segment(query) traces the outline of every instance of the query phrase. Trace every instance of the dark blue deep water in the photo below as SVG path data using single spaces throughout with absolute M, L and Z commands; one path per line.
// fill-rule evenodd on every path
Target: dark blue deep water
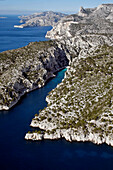
M 45 35 L 47 31 L 51 29 L 53 27 L 37 27 L 31 28 L 29 27 L 21 29 L 22 28 L 14 28 L 14 25 L 20 25 L 19 20 L 17 16 L 8 16 L 8 18 L 0 18 L 0 52 L 7 50 L 14 49 L 25 46 L 26 45 L 30 42 L 35 41 L 44 41 L 48 39 L 45 39 Z
M 86 143 L 80 142 L 82 143 L 73 142 L 71 143 L 64 140 L 64 139 L 56 141 L 51 141 L 49 140 L 34 142 L 24 140 L 25 133 L 30 129 L 29 125 L 35 113 L 47 106 L 47 103 L 45 102 L 45 98 L 50 91 L 55 88 L 57 84 L 61 82 L 62 78 L 64 77 L 65 69 L 57 73 L 56 77 L 51 80 L 47 83 L 45 87 L 36 90 L 25 95 L 18 104 L 9 111 L 1 111 L 0 114 L 0 170 L 61 170 L 113 170 L 113 147 L 108 146 L 105 144 L 98 146 L 91 143 Z M 17 16 L 10 16 L 6 19 L 0 19 L 0 51 L 2 51 L 19 47 L 26 45 L 31 41 L 45 40 L 44 36 L 45 36 L 47 30 L 50 30 L 50 27 L 45 27 L 18 29 L 13 28 L 13 25 L 18 24 L 18 20 Z

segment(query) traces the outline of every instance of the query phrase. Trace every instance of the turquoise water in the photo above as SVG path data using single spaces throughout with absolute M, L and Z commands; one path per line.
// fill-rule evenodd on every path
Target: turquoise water
M 51 79 L 43 88 L 36 90 L 25 95 L 17 105 L 8 111 L 0 111 L 0 170 L 26 170 L 24 169 L 33 170 L 93 170 L 113 170 L 113 148 L 105 144 L 98 146 L 93 144 L 89 142 L 85 143 L 81 142 L 80 143 L 76 142 L 71 142 L 73 143 L 68 142 L 63 139 L 54 141 L 48 140 L 33 142 L 24 140 L 25 133 L 28 131 L 34 129 L 29 126 L 32 119 L 35 113 L 47 106 L 45 99 L 48 94 L 52 89 L 56 87 L 58 83 L 60 83 L 64 76 L 65 69 L 57 73 L 55 78 Z M 13 27 L 13 23 L 14 25 L 18 24 L 18 20 L 17 16 L 11 16 L 5 20 L 0 19 L 0 43 L 1 41 L 0 50 L 2 51 L 15 48 L 17 46 L 23 46 L 29 43 L 30 39 L 33 41 L 45 40 L 44 36 L 46 33 L 46 31 L 50 29 L 50 27 L 32 28 L 27 28 L 23 30 L 17 29 L 16 31 Z M 3 24 L 4 22 L 5 28 L 3 29 Z M 39 35 L 36 38 L 35 35 Z M 3 30 L 5 30 L 4 35 Z M 2 45 L 2 41 L 4 42 Z

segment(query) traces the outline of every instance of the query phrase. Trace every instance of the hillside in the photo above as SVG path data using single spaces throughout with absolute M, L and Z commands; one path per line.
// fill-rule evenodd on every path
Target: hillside
M 17 26 L 17 25 L 13 27 L 18 27 L 22 28 L 25 27 L 29 27 L 44 26 L 54 26 L 59 20 L 65 16 L 66 16 L 66 14 L 60 13 L 59 12 L 47 11 L 48 12 L 43 12 L 37 13 L 27 16 L 22 16 L 18 17 L 22 20 L 20 20 L 20 23 L 24 23 L 22 24 Z
M 104 142 L 108 144 L 113 146 L 113 72 L 112 74 L 113 68 L 113 47 L 105 45 L 98 48 L 96 52 L 89 55 L 85 58 L 78 59 L 71 63 L 65 75 L 65 77 L 61 84 L 60 84 L 48 95 L 46 99 L 48 103 L 48 107 L 43 110 L 32 120 L 31 125 L 33 127 L 38 127 L 44 131 L 36 131 L 32 133 L 30 132 L 26 135 L 26 139 L 38 140 L 45 139 L 55 139 L 64 138 L 69 141 L 91 141 L 98 144 L 104 143 Z
M 66 56 L 65 49 L 60 48 L 57 43 L 53 41 L 47 41 L 45 42 L 35 42 L 31 43 L 27 46 L 14 50 L 12 50 L 0 53 L 0 110 L 7 110 L 17 103 L 24 94 L 30 91 L 40 87 L 44 86 L 46 81 L 50 78 L 56 76 L 53 74 L 68 65 L 69 62 Z
M 63 17 L 53 28 L 51 31 L 48 31 L 46 36 L 52 40 L 45 42 L 37 42 L 31 43 L 27 46 L 19 49 L 7 51 L 0 54 L 0 110 L 7 110 L 17 103 L 21 96 L 30 91 L 43 86 L 48 79 L 54 76 L 54 73 L 66 67 L 67 67 L 64 80 L 56 88 L 52 90 L 46 98 L 48 106 L 41 111 L 32 119 L 31 126 L 37 130 L 26 133 L 25 139 L 30 140 L 57 139 L 64 138 L 69 141 L 90 141 L 99 144 L 104 143 L 113 146 L 113 4 L 102 4 L 95 8 L 85 8 L 81 7 L 79 13 Z
M 64 45 L 69 50 L 70 54 L 70 62 L 64 79 L 47 97 L 48 107 L 39 112 L 39 115 L 36 114 L 31 123 L 31 127 L 40 128 L 40 131 L 27 132 L 25 139 L 37 140 L 48 139 L 57 139 L 64 138 L 69 141 L 90 141 L 97 144 L 106 143 L 113 146 L 113 72 L 113 22 L 112 18 L 113 14 L 113 4 L 104 4 L 92 9 L 84 9 L 82 6 L 78 14 L 71 15 L 66 17 L 59 21 L 53 29 L 47 33 L 46 37 L 53 39 Z
M 69 37 L 69 38 L 73 38 L 77 35 L 96 34 L 96 35 L 109 34 L 112 36 L 113 32 L 113 4 L 105 4 L 101 5 L 96 8 L 92 9 L 88 9 L 80 8 L 80 10 L 78 14 L 75 14 L 62 18 L 52 30 L 47 33 L 46 37 L 53 39 L 65 38 L 65 39 Z

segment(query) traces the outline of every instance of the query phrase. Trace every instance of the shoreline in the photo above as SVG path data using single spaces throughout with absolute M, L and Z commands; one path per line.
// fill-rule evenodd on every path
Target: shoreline
M 113 142 L 111 138 L 111 140 L 107 137 L 102 139 L 100 138 L 99 137 L 100 134 L 96 135 L 98 134 L 94 134 L 90 133 L 89 136 L 87 134 L 85 138 L 84 135 L 84 134 L 77 135 L 73 136 L 69 135 L 68 132 L 62 133 L 61 129 L 60 131 L 59 129 L 59 133 L 55 134 L 52 134 L 48 135 L 47 133 L 43 134 L 40 134 L 36 132 L 32 133 L 26 133 L 25 138 L 25 140 L 39 141 L 46 140 L 55 140 L 64 139 L 69 142 L 90 142 L 97 145 L 106 144 L 109 146 L 113 147 Z
M 60 71 L 67 68 L 68 67 L 62 67 L 64 68 L 60 68 L 58 71 L 54 72 L 53 71 L 53 75 L 49 77 L 48 78 L 44 83 L 45 84 L 39 87 L 38 86 L 34 88 L 27 91 L 23 92 L 24 93 L 20 95 L 18 99 L 19 100 L 17 100 L 9 106 L 10 107 L 3 105 L 5 106 L 0 106 L 0 111 L 5 111 L 3 110 L 7 111 L 13 107 L 17 106 L 15 105 L 18 104 L 18 102 L 22 99 L 20 98 L 24 97 L 24 95 L 37 89 L 43 88 L 46 84 L 49 80 L 50 82 L 50 79 L 56 77 L 56 75 L 54 74 L 56 74 Z
M 71 142 L 75 141 L 80 142 L 91 142 L 98 145 L 101 144 L 105 143 L 113 147 L 112 122 L 113 121 L 112 114 L 113 114 L 112 107 L 109 111 L 109 114 L 102 112 L 99 119 L 99 114 L 96 120 L 92 116 L 92 119 L 83 121 L 83 117 L 82 120 L 83 125 L 79 125 L 79 120 L 76 119 L 76 113 L 78 109 L 79 111 L 78 107 L 75 113 L 75 118 L 74 115 L 74 110 L 68 113 L 63 111 L 64 105 L 65 107 L 65 102 L 63 101 L 67 101 L 63 95 L 61 100 L 55 97 L 57 96 L 55 95 L 59 96 L 62 94 L 64 94 L 62 89 L 68 85 L 68 81 L 71 76 L 71 75 L 75 75 L 76 70 L 72 69 L 73 68 L 68 67 L 68 69 L 66 73 L 65 74 L 64 78 L 60 84 L 53 90 L 51 92 L 46 98 L 46 100 L 48 104 L 49 105 L 38 114 L 40 115 L 35 115 L 30 125 L 31 127 L 38 128 L 41 130 L 39 131 L 34 132 L 36 131 L 26 133 L 25 138 L 27 140 L 34 140 L 32 141 L 38 140 L 42 140 L 47 139 L 52 140 L 56 140 L 64 138 L 68 141 Z M 98 96 L 98 92 L 95 96 L 94 101 L 99 104 Z M 105 116 L 108 116 L 108 121 L 111 121 L 110 122 L 107 126 L 107 119 L 105 119 Z M 91 75 L 92 77 L 93 68 L 91 72 L 90 70 L 88 74 L 89 76 Z M 103 75 L 103 76 L 103 81 L 105 81 L 107 76 Z M 103 96 L 100 97 L 104 97 L 104 101 L 105 100 L 105 96 L 104 89 L 103 91 Z M 58 110 L 59 106 L 59 105 L 63 107 L 60 111 Z M 96 62 L 100 61 L 98 57 L 97 58 L 95 62 Z M 111 47 L 108 47 L 109 55 L 111 54 L 109 48 Z M 77 77 L 76 76 L 72 78 L 76 80 Z M 70 90 L 68 88 L 68 92 L 65 94 L 67 97 L 67 94 Z M 97 90 L 100 86 L 96 86 L 94 90 L 98 87 Z M 88 58 L 87 56 L 86 62 L 88 63 Z M 87 77 L 86 80 L 86 84 L 88 80 L 89 80 L 90 83 L 90 79 L 87 80 Z M 83 86 L 87 87 L 83 82 Z M 91 101 L 89 97 L 88 102 Z M 67 105 L 66 106 L 65 111 L 67 110 Z M 67 128 L 65 125 L 66 123 L 68 126 Z M 75 96 L 71 97 L 72 98 L 76 98 Z M 58 105 L 57 101 L 60 100 Z M 76 68 L 77 70 L 77 62 L 76 64 Z M 72 85 L 69 84 L 70 88 Z M 83 92 L 86 91 L 84 88 Z M 108 60 L 109 62 L 110 58 L 110 56 Z M 73 123 L 68 123 L 71 121 Z M 78 61 L 78 65 L 79 67 L 79 63 Z M 81 63 L 80 68 L 82 64 L 83 63 Z M 103 87 L 103 89 L 107 86 Z M 68 102 L 69 102 L 69 98 L 68 100 L 67 104 Z M 67 118 L 65 121 L 65 117 Z M 77 124 L 78 122 L 78 126 L 76 126 Z M 84 59 L 80 59 L 83 60 L 84 62 Z M 62 86 L 65 85 L 66 83 L 66 86 Z M 93 76 L 95 75 L 96 76 L 94 73 Z M 68 117 L 69 115 L 70 119 Z M 95 54 L 94 57 L 95 59 Z M 100 83 L 101 85 L 101 80 Z M 109 81 L 108 84 L 110 83 Z M 83 104 L 83 99 L 82 102 Z M 91 111 L 91 106 L 90 109 Z
M 14 25 L 14 28 L 25 28 L 21 25 Z

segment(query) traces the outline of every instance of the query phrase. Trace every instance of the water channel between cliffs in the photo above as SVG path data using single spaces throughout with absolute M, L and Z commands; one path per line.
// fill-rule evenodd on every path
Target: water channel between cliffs
M 35 113 L 47 106 L 45 99 L 48 93 L 54 88 L 55 88 L 58 83 L 60 83 L 64 76 L 66 69 L 64 69 L 56 74 L 56 77 L 47 82 L 44 87 L 31 92 L 25 95 L 17 105 L 8 111 L 0 111 L 0 165 L 1 169 L 26 169 L 24 168 L 33 169 L 52 169 L 56 169 L 65 167 L 65 168 L 69 169 L 69 167 L 74 168 L 76 167 L 80 169 L 84 167 L 88 168 L 94 162 L 98 163 L 99 167 L 103 169 L 107 168 L 108 170 L 113 168 L 112 158 L 113 160 L 113 148 L 106 145 L 99 146 L 89 143 L 78 143 L 76 142 L 70 143 L 64 140 L 52 141 L 47 140 L 43 141 L 33 142 L 24 140 L 24 136 L 27 131 L 32 129 L 29 126 L 29 125 Z M 95 164 L 94 169 L 98 169 Z M 83 164 L 79 163 L 82 161 Z M 89 160 L 90 164 L 88 165 Z
M 57 170 L 63 169 L 68 170 L 72 169 L 81 170 L 113 170 L 113 148 L 106 145 L 102 145 L 98 146 L 91 143 L 86 143 L 80 142 L 82 143 L 73 142 L 71 143 L 64 140 L 64 139 L 56 141 L 47 140 L 34 142 L 24 140 L 25 133 L 32 129 L 29 127 L 31 121 L 35 114 L 41 109 L 47 106 L 45 99 L 48 94 L 51 90 L 57 86 L 57 84 L 61 82 L 64 76 L 65 69 L 57 73 L 56 77 L 47 82 L 44 87 L 31 92 L 25 95 L 20 101 L 17 105 L 8 111 L 0 111 L 0 170 L 26 170 L 24 169 L 33 170 Z M 50 28 L 41 27 L 37 28 L 32 28 L 16 29 L 12 27 L 16 24 L 18 24 L 19 20 L 16 16 L 8 16 L 8 18 L 0 21 L 0 37 L 1 35 L 0 51 L 4 51 L 10 49 L 19 48 L 17 47 L 25 46 L 29 41 L 45 40 L 44 36 Z

